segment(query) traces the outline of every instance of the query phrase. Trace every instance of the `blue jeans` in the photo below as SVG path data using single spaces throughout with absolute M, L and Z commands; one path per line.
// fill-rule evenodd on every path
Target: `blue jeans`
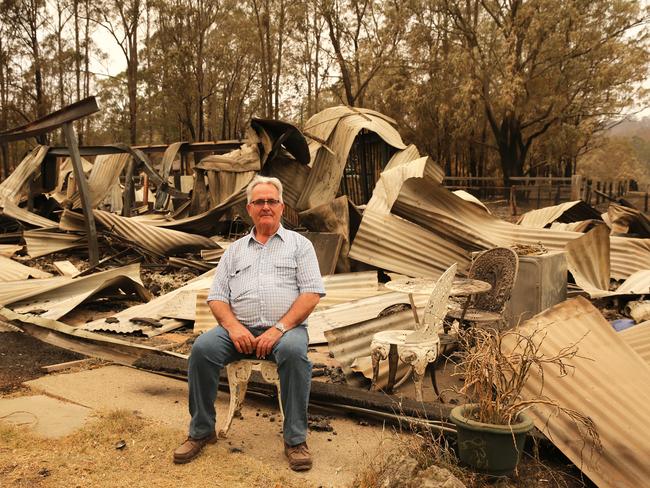
M 231 362 L 246 358 L 254 358 L 254 355 L 241 354 L 236 349 L 227 331 L 220 325 L 199 336 L 193 345 L 189 361 L 188 379 L 189 383 L 189 409 L 191 417 L 189 435 L 194 438 L 200 438 L 210 434 L 215 430 L 216 418 L 215 403 L 220 372 L 223 367 Z M 273 348 L 270 358 L 277 364 L 281 387 L 281 400 L 285 416 L 283 430 L 285 443 L 295 445 L 305 442 L 307 431 L 307 412 L 311 381 L 312 365 L 307 356 L 308 334 L 305 326 L 301 325 L 285 332 Z M 250 329 L 255 336 L 261 335 L 265 329 Z

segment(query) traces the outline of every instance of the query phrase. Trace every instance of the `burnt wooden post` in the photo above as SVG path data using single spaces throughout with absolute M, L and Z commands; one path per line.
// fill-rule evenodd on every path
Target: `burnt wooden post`
M 84 174 L 76 136 L 72 122 L 66 122 L 63 126 L 67 146 L 69 150 L 75 178 L 81 201 L 84 218 L 84 225 L 88 240 L 89 260 L 89 266 L 95 266 L 99 261 L 99 255 L 96 228 L 90 196 L 88 184 Z
M 135 170 L 136 165 L 135 158 L 132 156 L 126 168 L 125 175 L 125 181 L 123 195 L 123 208 L 122 215 L 126 217 L 130 217 L 132 208 L 134 203 L 134 192 L 133 177 Z

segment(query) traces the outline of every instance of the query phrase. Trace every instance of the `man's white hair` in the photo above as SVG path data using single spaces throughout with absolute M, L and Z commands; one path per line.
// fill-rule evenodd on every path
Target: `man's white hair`
M 250 204 L 252 200 L 252 194 L 253 190 L 257 185 L 264 184 L 270 184 L 276 187 L 278 191 L 279 195 L 279 201 L 283 204 L 283 189 L 281 181 L 277 178 L 273 177 L 267 177 L 259 175 L 256 175 L 253 179 L 248 185 L 246 189 L 247 201 Z

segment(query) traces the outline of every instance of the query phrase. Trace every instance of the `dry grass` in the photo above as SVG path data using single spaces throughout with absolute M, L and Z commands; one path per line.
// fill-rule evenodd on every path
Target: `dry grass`
M 83 429 L 67 437 L 53 440 L 36 437 L 26 429 L 0 424 L 0 478 L 2 487 L 137 487 L 142 486 L 163 487 L 270 487 L 283 488 L 310 486 L 301 478 L 288 479 L 269 466 L 243 453 L 233 455 L 224 443 L 205 447 L 210 456 L 203 455 L 187 465 L 174 465 L 171 458 L 173 449 L 178 446 L 182 436 L 177 431 L 126 411 L 105 412 Z M 121 439 L 127 444 L 123 449 L 115 449 Z

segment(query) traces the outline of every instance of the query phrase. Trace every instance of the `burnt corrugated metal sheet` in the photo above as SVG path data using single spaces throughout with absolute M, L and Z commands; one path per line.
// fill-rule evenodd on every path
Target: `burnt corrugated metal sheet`
M 607 214 L 611 225 L 612 233 L 633 234 L 638 237 L 646 238 L 650 237 L 650 220 L 639 210 L 612 203 L 608 208 Z
M 95 207 L 104 199 L 118 179 L 131 155 L 127 153 L 119 153 L 121 154 L 103 155 L 97 156 L 90 172 L 88 179 L 88 187 L 90 195 L 91 204 L 93 208 Z M 71 199 L 74 208 L 81 208 L 81 199 L 79 193 L 75 193 Z
M 145 303 L 128 308 L 113 315 L 118 322 L 107 324 L 103 318 L 84 324 L 83 329 L 90 331 L 109 331 L 119 333 L 127 333 L 140 332 L 148 336 L 157 335 L 162 330 L 144 324 L 131 322 L 131 319 L 138 317 L 145 317 L 167 323 L 166 329 L 177 328 L 185 324 L 185 321 L 194 321 L 196 317 L 196 306 L 197 294 L 208 290 L 213 279 L 214 269 L 197 277 L 179 288 Z
M 124 267 L 113 269 L 78 278 L 69 278 L 65 277 L 5 283 L 1 285 L 14 285 L 14 289 L 21 290 L 8 299 L 3 299 L 2 303 L 18 313 L 28 313 L 34 310 L 41 310 L 40 317 L 55 319 L 62 317 L 84 301 L 101 291 L 112 289 L 135 293 L 143 300 L 148 300 L 152 297 L 144 287 L 140 278 L 140 267 L 138 263 Z M 36 286 L 28 282 L 37 281 Z M 8 293 L 2 293 L 6 297 Z
M 22 245 L 10 244 L 0 244 L 0 256 L 10 257 L 14 255 L 16 252 L 20 251 L 23 247 Z
M 85 236 L 55 232 L 42 231 L 23 231 L 23 237 L 26 243 L 27 254 L 33 258 L 39 257 L 64 250 L 80 247 L 85 247 L 87 243 Z
M 576 284 L 585 290 L 593 297 L 601 292 L 607 292 L 609 288 L 610 274 L 610 250 L 609 229 L 605 226 L 599 226 L 574 240 L 567 242 L 566 246 L 567 256 L 567 267 L 574 277 Z
M 509 223 L 487 214 L 469 203 L 464 201 L 430 179 L 412 178 L 404 183 L 392 208 L 392 212 L 469 251 L 499 246 L 509 246 L 513 244 L 536 245 L 541 242 L 548 250 L 564 250 L 567 242 L 582 236 L 580 233 L 528 228 Z M 626 278 L 640 269 L 650 269 L 650 239 L 623 238 L 611 236 L 610 240 L 611 256 L 611 276 L 616 279 Z
M 6 201 L 18 204 L 22 198 L 25 197 L 28 191 L 28 186 L 33 174 L 39 169 L 42 162 L 46 155 L 48 150 L 48 146 L 38 146 L 30 152 L 4 181 L 0 185 L 0 207 L 4 206 Z
M 305 132 L 327 142 L 328 150 L 322 147 L 318 149 L 307 181 L 297 205 L 297 210 L 304 210 L 327 203 L 335 198 L 347 160 L 349 152 L 356 137 L 363 128 L 375 133 L 389 145 L 398 149 L 402 149 L 406 147 L 396 129 L 387 122 L 387 118 L 369 110 L 346 107 L 335 107 L 323 111 L 311 118 L 305 126 Z M 313 145 L 320 143 L 311 141 Z
M 566 246 L 568 268 L 571 272 L 577 285 L 587 292 L 593 298 L 598 298 L 617 295 L 644 294 L 650 293 L 650 270 L 641 270 L 634 273 L 630 276 L 614 291 L 609 291 L 610 264 L 609 260 L 610 250 L 610 239 L 608 227 L 601 225 L 580 237 L 568 242 Z
M 373 373 L 370 364 L 370 346 L 374 333 L 389 330 L 414 330 L 415 325 L 411 309 L 382 317 L 378 317 L 325 331 L 325 335 L 329 348 L 333 356 L 339 363 L 343 371 L 347 374 L 357 371 L 361 372 L 368 377 Z M 380 373 L 377 385 L 382 388 L 387 382 L 388 362 L 383 360 L 380 364 Z M 400 361 L 401 368 L 398 372 L 401 377 L 405 370 Z
M 5 200 L 4 204 L 0 206 L 1 208 L 1 213 L 6 216 L 31 225 L 35 227 L 46 228 L 50 228 L 58 226 L 56 222 L 36 214 L 18 206 L 10 200 Z
M 650 321 L 645 321 L 620 332 L 619 335 L 646 363 L 650 364 Z
M 218 248 L 217 244 L 210 239 L 202 236 L 146 224 L 100 210 L 94 210 L 93 213 L 97 222 L 102 226 L 124 238 L 128 239 L 157 254 L 164 255 L 195 250 Z M 79 230 L 82 216 L 66 210 L 62 215 L 60 226 L 62 230 Z
M 386 290 L 380 289 L 376 270 L 367 272 L 345 273 L 333 274 L 322 277 L 326 292 L 326 296 L 321 299 L 316 310 L 323 310 L 331 306 L 364 298 L 386 292 Z
M 572 344 L 577 344 L 579 355 L 566 361 L 569 366 L 569 374 L 564 375 L 549 365 L 545 365 L 543 378 L 534 368 L 525 387 L 524 398 L 536 398 L 543 386 L 543 395 L 592 419 L 598 431 L 603 448 L 600 454 L 593 451 L 591 441 L 584 441 L 574 422 L 551 406 L 537 405 L 529 411 L 539 429 L 591 480 L 600 488 L 638 488 L 646 485 L 650 477 L 650 421 L 650 367 L 613 329 L 596 308 L 584 298 L 580 297 L 562 303 L 524 323 L 520 331 L 529 336 L 539 330 L 537 337 L 545 336 L 539 347 L 539 352 L 547 357 L 553 356 Z M 503 347 L 514 348 L 514 341 L 506 340 Z
M 397 304 L 409 304 L 408 294 L 396 292 L 388 292 L 383 294 L 344 303 L 319 311 L 313 312 L 308 319 L 310 344 L 326 343 L 326 331 L 343 327 L 375 318 L 383 311 Z M 428 300 L 428 296 L 414 295 L 414 301 L 417 307 L 423 307 Z
M 403 182 L 409 178 L 432 174 L 430 168 L 433 162 L 427 158 L 422 158 L 394 165 L 391 169 L 384 171 L 374 190 L 373 195 L 364 212 L 361 224 L 352 244 L 349 257 L 377 267 L 411 276 L 424 276 L 437 277 L 453 263 L 458 263 L 460 269 L 466 268 L 469 262 L 469 253 L 461 247 L 416 224 L 407 221 L 390 213 L 390 209 L 398 194 Z
M 564 203 L 557 205 L 529 211 L 521 216 L 517 223 L 522 226 L 538 228 L 543 228 L 556 221 L 566 223 L 594 219 L 600 220 L 600 213 L 582 200 L 578 200 Z
M 29 267 L 24 265 L 4 256 L 0 255 L 0 281 L 12 281 L 25 280 L 31 277 L 34 278 L 48 278 L 53 276 L 51 273 L 45 272 L 38 269 Z

